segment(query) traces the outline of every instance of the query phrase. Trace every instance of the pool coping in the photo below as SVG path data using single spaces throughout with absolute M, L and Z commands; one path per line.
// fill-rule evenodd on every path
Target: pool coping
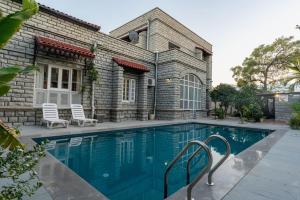
M 134 128 L 144 128 L 149 127 L 188 123 L 199 123 L 213 125 L 221 125 L 231 127 L 253 128 L 260 129 L 274 130 L 274 132 L 240 153 L 233 159 L 227 160 L 214 175 L 216 183 L 220 182 L 223 184 L 217 184 L 213 187 L 203 186 L 205 183 L 205 177 L 199 182 L 193 191 L 193 196 L 201 196 L 201 199 L 221 199 L 254 167 L 267 153 L 272 147 L 272 146 L 289 130 L 283 127 L 262 127 L 258 128 L 253 124 L 234 124 L 222 121 L 210 120 L 181 120 L 177 121 L 167 121 L 157 123 L 143 124 L 139 124 L 128 126 L 112 128 L 98 128 L 71 132 L 67 131 L 60 131 L 56 134 L 52 133 L 44 134 L 34 134 L 30 136 L 25 136 L 21 137 L 21 140 L 30 147 L 35 144 L 33 138 L 47 137 L 69 135 L 74 135 L 97 132 L 103 132 L 117 130 L 122 130 Z M 39 177 L 42 182 L 44 187 L 53 199 L 88 199 L 108 200 L 109 199 L 74 172 L 47 152 L 46 158 L 42 159 L 39 164 Z M 220 180 L 218 174 L 225 170 L 225 167 L 228 166 L 237 160 L 244 161 L 250 158 L 254 160 L 242 170 L 236 171 L 237 172 L 232 171 L 231 178 L 226 181 Z M 186 188 L 184 187 L 169 197 L 168 199 L 184 199 L 186 195 Z M 259 158 L 255 160 L 257 156 L 257 152 L 261 152 Z M 55 172 L 56 173 L 51 173 L 51 169 Z M 225 175 L 231 172 L 228 170 Z
M 276 130 L 271 134 L 254 144 L 232 158 L 226 160 L 220 168 L 214 173 L 213 178 L 214 186 L 209 186 L 205 183 L 207 183 L 207 174 L 200 180 L 192 191 L 192 195 L 195 200 L 219 200 L 226 196 L 255 166 L 259 163 L 270 150 L 287 132 L 287 130 Z M 170 200 L 181 199 L 185 199 L 187 193 L 186 188 L 188 187 L 184 187 L 166 199 Z

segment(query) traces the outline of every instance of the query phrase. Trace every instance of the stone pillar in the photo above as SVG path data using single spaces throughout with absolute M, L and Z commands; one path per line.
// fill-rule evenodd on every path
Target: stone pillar
M 118 122 L 122 121 L 122 112 L 120 111 L 122 107 L 122 100 L 123 78 L 124 80 L 123 74 L 124 70 L 123 67 L 120 66 L 115 63 L 114 63 L 113 67 L 112 76 L 112 111 L 111 113 L 112 121 Z
M 211 86 L 212 76 L 212 55 L 208 55 L 205 61 L 207 62 L 207 85 L 210 86 Z
M 146 73 L 143 73 L 139 75 L 138 86 L 138 96 L 137 103 L 138 115 L 138 119 L 143 121 L 148 120 L 148 116 L 147 101 L 147 97 L 148 83 L 148 79 Z
M 139 40 L 137 44 L 135 45 L 138 46 L 145 49 L 147 48 L 147 31 L 143 31 L 139 33 Z
M 196 57 L 202 60 L 203 58 L 203 51 L 201 49 L 197 48 L 195 48 L 195 57 Z
M 211 106 L 211 100 L 208 94 L 209 94 L 209 90 L 211 89 L 212 85 L 212 55 L 208 55 L 206 58 L 207 65 L 206 70 L 207 68 L 206 77 L 207 82 L 206 85 L 206 96 L 207 94 L 206 103 L 206 108 L 207 110 L 211 110 L 212 109 Z

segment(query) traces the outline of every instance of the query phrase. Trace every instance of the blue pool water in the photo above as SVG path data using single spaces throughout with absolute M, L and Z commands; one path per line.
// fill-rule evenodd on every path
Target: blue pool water
M 231 146 L 232 150 L 232 156 L 236 155 L 253 144 L 270 134 L 270 131 L 264 130 L 239 128 L 201 124 L 195 123 L 184 124 L 116 131 L 86 134 L 82 135 L 34 139 L 38 142 L 48 139 L 50 142 L 47 147 L 49 152 L 97 189 L 109 198 L 113 200 L 150 200 L 163 199 L 163 175 L 168 164 L 187 143 L 192 140 L 204 140 L 210 135 L 214 133 L 218 133 L 227 139 Z M 169 175 L 169 193 L 172 193 L 184 186 L 185 177 L 186 161 L 189 155 L 197 148 L 193 146 L 179 161 Z M 225 146 L 222 142 L 215 140 L 210 143 L 215 164 L 225 152 Z M 207 161 L 205 153 L 198 156 L 192 163 L 192 178 L 200 171 Z

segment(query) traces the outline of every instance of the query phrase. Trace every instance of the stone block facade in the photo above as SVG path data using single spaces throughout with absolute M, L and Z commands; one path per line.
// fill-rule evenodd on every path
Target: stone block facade
M 300 103 L 300 94 L 299 92 L 297 93 L 286 93 L 276 94 L 274 98 L 275 98 L 275 119 L 277 120 L 284 121 L 288 121 L 292 116 L 293 111 L 291 107 L 292 104 L 295 103 Z
M 72 45 L 89 49 L 96 43 L 94 63 L 99 76 L 98 80 L 94 82 L 95 113 L 103 115 L 105 121 L 148 120 L 148 114 L 154 112 L 154 100 L 155 86 L 157 91 L 157 105 L 156 109 L 157 119 L 178 119 L 205 116 L 206 90 L 209 86 L 211 78 L 211 45 L 181 24 L 159 9 L 155 9 L 147 13 L 142 17 L 132 21 L 117 29 L 110 35 L 100 32 L 96 25 L 92 25 L 42 5 L 39 13 L 25 23 L 22 28 L 0 52 L 0 67 L 15 65 L 25 66 L 35 64 L 39 66 L 51 66 L 50 70 L 60 65 L 61 69 L 81 70 L 81 88 L 79 94 L 87 116 L 91 117 L 92 105 L 92 85 L 87 68 L 86 59 L 82 58 L 74 59 L 59 55 L 36 51 L 36 36 L 41 36 Z M 11 89 L 8 94 L 0 98 L 0 119 L 12 125 L 30 125 L 39 124 L 42 117 L 41 106 L 37 106 L 37 79 L 39 71 L 33 74 L 21 75 L 11 82 Z M 179 81 L 184 75 L 190 73 L 195 74 L 202 81 L 203 87 L 201 98 L 202 104 L 201 109 L 194 111 L 181 109 L 179 105 L 180 94 Z M 123 40 L 117 35 L 144 27 L 150 16 L 150 33 L 141 30 L 139 43 L 135 45 Z M 134 79 L 136 83 L 135 88 L 135 102 L 123 102 L 123 94 L 124 78 Z M 21 9 L 21 5 L 18 1 L 0 0 L 0 8 L 4 15 L 8 14 Z M 143 72 L 120 65 L 113 61 L 113 57 L 121 58 L 145 66 L 149 71 Z M 168 50 L 165 46 L 161 48 L 157 45 L 166 45 L 163 41 L 167 36 L 174 37 L 169 40 L 180 46 L 180 49 Z M 71 119 L 70 107 L 59 107 L 60 117 L 66 119 Z M 207 51 L 204 58 L 197 57 L 194 50 L 197 46 Z M 157 82 L 154 87 L 148 85 L 148 78 L 155 79 L 156 63 L 157 65 Z M 157 61 L 155 50 L 160 51 Z M 147 40 L 148 35 L 152 37 Z

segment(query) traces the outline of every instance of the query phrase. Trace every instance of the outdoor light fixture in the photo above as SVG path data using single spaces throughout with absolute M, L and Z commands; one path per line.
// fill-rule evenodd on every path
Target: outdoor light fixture
M 165 79 L 167 83 L 169 83 L 173 80 L 170 78 L 166 78 L 168 79 Z

